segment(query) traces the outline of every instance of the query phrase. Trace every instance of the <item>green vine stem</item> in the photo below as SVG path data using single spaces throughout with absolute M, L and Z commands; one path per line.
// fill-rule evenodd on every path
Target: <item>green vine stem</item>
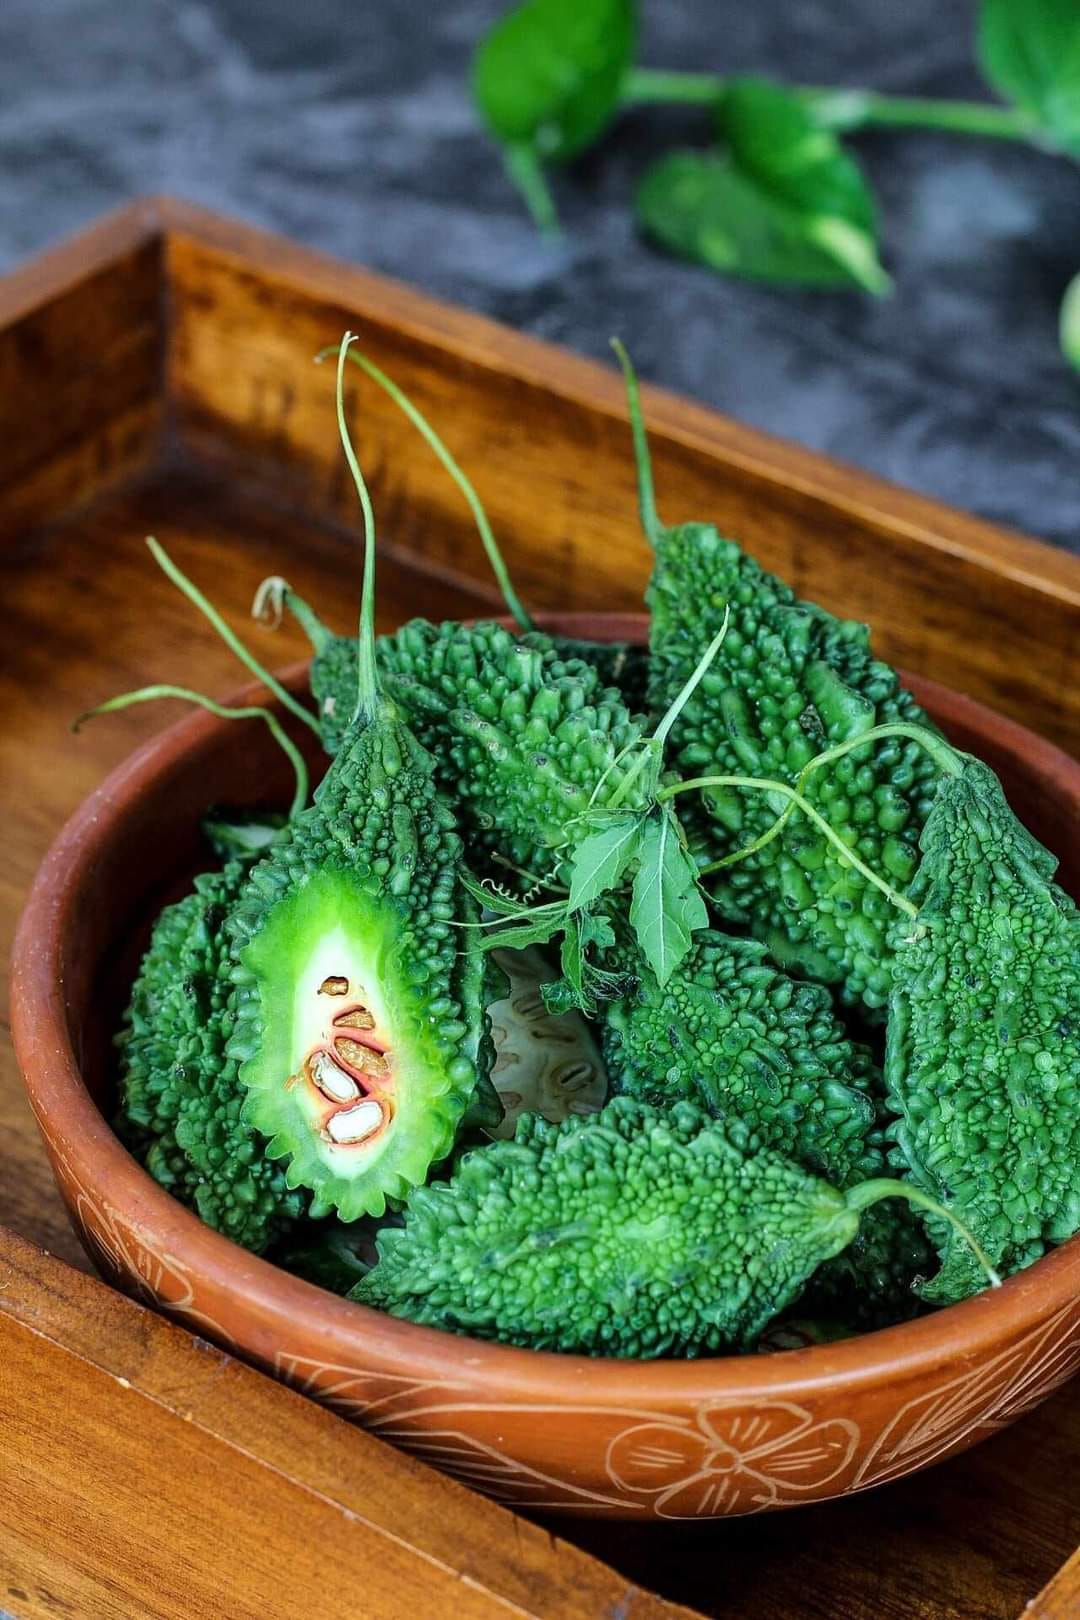
M 286 733 L 272 711 L 260 706 L 229 707 L 193 690 L 170 684 L 153 684 L 109 699 L 79 715 L 72 723 L 72 731 L 77 733 L 84 722 L 97 716 L 122 710 L 137 704 L 169 698 L 173 698 L 194 704 L 223 719 L 262 718 L 292 765 L 296 783 L 293 801 L 289 811 L 289 821 L 294 820 L 306 806 L 309 789 L 308 769 L 300 751 Z
M 507 607 L 521 630 L 530 631 L 536 628 L 535 623 L 518 597 L 485 510 L 472 483 L 435 430 L 401 388 L 362 352 L 352 349 L 347 352 L 347 358 L 362 369 L 391 399 L 418 431 L 460 490 L 469 506 L 489 562 Z M 315 362 L 320 363 L 330 355 L 337 353 L 337 346 L 332 344 L 315 355 Z M 294 607 L 298 599 L 291 597 Z
M 319 736 L 321 735 L 317 719 L 285 688 L 266 669 L 239 639 L 217 610 L 171 558 L 155 538 L 150 535 L 145 541 L 155 561 L 169 579 L 209 622 L 223 641 L 235 655 L 285 707 Z
M 919 128 L 1027 142 L 1035 137 L 1035 124 L 1023 111 L 983 102 L 889 95 L 863 89 L 833 89 L 817 87 L 791 87 L 811 106 L 822 127 L 841 132 L 870 127 L 891 128 Z M 638 68 L 627 75 L 622 94 L 623 104 L 671 103 L 714 106 L 722 102 L 729 82 L 719 75 Z
M 375 655 L 374 620 L 375 564 L 375 519 L 371 498 L 352 443 L 345 414 L 344 370 L 346 357 L 351 344 L 358 341 L 353 333 L 346 332 L 337 348 L 335 401 L 340 440 L 362 509 L 364 529 L 364 559 L 358 635 L 358 672 L 357 703 L 353 719 L 372 723 L 377 716 L 381 690 Z
M 333 639 L 332 633 L 322 622 L 308 603 L 295 592 L 286 579 L 277 574 L 264 579 L 257 588 L 250 612 L 252 618 L 276 631 L 280 626 L 285 602 L 307 636 L 317 654 L 325 651 Z
M 791 785 L 774 780 L 730 775 L 719 775 L 692 779 L 663 787 L 656 795 L 658 802 L 663 802 L 683 792 L 721 787 L 731 787 L 780 794 L 787 798 L 813 822 L 843 858 L 894 905 L 914 920 L 918 915 L 917 908 L 875 872 L 851 849 L 812 805 Z
M 503 147 L 503 158 L 508 175 L 519 191 L 538 230 L 550 240 L 557 240 L 561 235 L 557 209 L 548 185 L 543 166 L 533 146 L 526 142 Z
M 823 127 L 839 132 L 868 128 L 914 128 L 1017 141 L 1031 141 L 1035 135 L 1035 124 L 1022 110 L 982 102 L 889 95 L 863 90 L 804 88 L 800 92 Z
M 842 757 L 863 745 L 895 736 L 907 738 L 921 745 L 945 774 L 958 775 L 963 770 L 962 756 L 942 739 L 922 727 L 897 721 L 875 727 L 816 756 L 807 763 L 796 780 L 795 789 L 801 794 L 810 775 L 819 768 Z M 769 828 L 749 845 L 702 868 L 698 877 L 703 877 L 739 862 L 757 853 L 779 836 L 797 805 L 795 799 L 790 801 Z
M 671 704 L 654 731 L 653 742 L 662 749 L 677 718 L 708 670 L 726 638 L 730 622 L 730 605 L 725 603 L 721 627 L 709 644 L 687 682 Z
M 669 732 L 682 709 L 704 676 L 722 645 L 728 630 L 730 618 L 730 607 L 725 603 L 722 625 L 703 654 L 694 670 L 658 724 L 652 736 L 646 740 L 641 753 L 633 763 L 605 808 L 612 811 L 620 805 L 645 769 L 651 764 L 659 761 Z
M 885 1177 L 868 1180 L 849 1189 L 844 1198 L 849 1209 L 859 1212 L 885 1199 L 899 1197 L 947 1222 L 968 1246 L 985 1272 L 992 1287 L 1001 1287 L 1001 1279 L 985 1252 L 969 1228 L 955 1213 L 928 1194 L 910 1183 L 892 1178 Z

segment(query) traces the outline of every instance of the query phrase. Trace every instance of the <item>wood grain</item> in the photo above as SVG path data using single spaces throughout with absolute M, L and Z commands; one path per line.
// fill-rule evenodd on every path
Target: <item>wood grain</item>
M 0 1231 L 0 1357 L 10 1398 L 0 1408 L 0 1437 L 7 1487 L 0 1495 L 0 1599 L 19 1619 L 66 1614 L 92 1620 L 136 1616 L 167 1620 L 291 1620 L 317 1612 L 323 1620 L 409 1620 L 418 1613 L 478 1620 L 563 1616 L 570 1620 L 693 1620 L 688 1611 L 649 1595 L 576 1548 L 458 1486 L 86 1277 L 78 1277 L 21 1240 Z
M 31 523 L 66 514 L 104 487 L 149 462 L 160 446 L 166 410 L 163 383 L 165 332 L 161 240 L 153 233 L 150 216 L 135 209 L 94 230 L 88 242 L 69 242 L 0 282 L 0 489 L 0 546 Z
M 1031 1604 L 1025 1608 L 1023 1620 L 1075 1620 L 1080 1613 L 1080 1551 L 1079 1549 Z
M 154 680 L 172 681 L 222 696 L 245 680 L 243 669 L 151 561 L 143 537 L 153 531 L 181 566 L 202 584 L 229 621 L 271 666 L 292 662 L 307 651 L 302 634 L 287 620 L 276 635 L 252 624 L 248 615 L 254 588 L 267 573 L 283 572 L 342 629 L 354 619 L 359 575 L 359 551 L 311 523 L 284 518 L 213 478 L 177 472 L 158 475 L 105 497 L 64 524 L 13 542 L 4 557 L 5 632 L 0 639 L 0 817 L 5 828 L 5 860 L 0 866 L 0 955 L 7 960 L 18 909 L 37 865 L 64 820 L 111 767 L 180 711 L 178 703 L 147 705 L 94 721 L 74 738 L 69 725 L 78 714 L 108 696 Z M 0 1127 L 5 1145 L 5 1174 L 0 1177 L 0 1221 L 77 1265 L 86 1264 L 57 1200 L 9 1046 L 6 977 L 0 1002 Z M 480 592 L 459 590 L 387 558 L 380 565 L 379 614 L 384 625 L 418 613 L 473 613 L 487 606 Z
M 633 467 L 621 385 L 614 373 L 377 278 L 182 207 L 169 206 L 166 257 L 173 325 L 169 339 L 168 386 L 180 439 L 193 454 L 267 478 L 277 498 L 331 516 L 352 508 L 336 445 L 323 426 L 330 381 L 308 359 L 348 326 L 445 432 L 476 482 L 525 598 L 538 606 L 637 606 L 647 577 L 650 555 L 637 527 Z M 881 655 L 990 703 L 1073 750 L 1080 751 L 1080 561 L 749 430 L 657 389 L 645 393 L 661 507 L 667 521 L 708 517 L 804 594 L 840 614 L 872 623 Z M 486 578 L 480 549 L 456 490 L 385 396 L 366 382 L 356 389 L 360 446 L 380 510 L 390 516 L 401 544 L 428 563 Z

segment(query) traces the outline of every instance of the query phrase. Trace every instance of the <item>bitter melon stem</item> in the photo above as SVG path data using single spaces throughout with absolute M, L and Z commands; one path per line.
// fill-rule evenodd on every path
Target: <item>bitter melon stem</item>
M 625 800 L 630 790 L 647 767 L 652 763 L 659 761 L 667 737 L 676 719 L 711 665 L 727 634 L 730 616 L 730 609 L 725 605 L 724 618 L 720 629 L 712 640 L 693 671 L 658 724 L 652 736 L 646 740 L 642 751 L 634 761 L 605 808 L 614 809 Z
M 801 793 L 809 776 L 821 767 L 868 743 L 894 736 L 904 737 L 919 743 L 946 774 L 959 775 L 963 768 L 963 756 L 925 728 L 905 723 L 890 723 L 871 728 L 857 737 L 849 739 L 814 757 L 803 768 L 796 780 L 795 789 Z M 788 803 L 770 827 L 752 842 L 737 851 L 716 860 L 701 869 L 699 876 L 704 877 L 756 854 L 779 836 L 799 801 L 790 798 Z
M 461 491 L 472 512 L 480 538 L 507 608 L 521 630 L 528 631 L 535 629 L 534 621 L 518 597 L 485 510 L 472 483 L 436 431 L 402 389 L 368 357 L 358 350 L 350 350 L 347 357 L 376 382 L 415 426 Z M 320 361 L 333 350 L 332 346 L 315 357 Z
M 691 779 L 667 786 L 657 793 L 657 801 L 662 802 L 683 792 L 721 787 L 731 787 L 779 794 L 787 798 L 811 820 L 845 860 L 857 870 L 867 881 L 880 890 L 892 904 L 914 920 L 918 915 L 917 908 L 874 871 L 851 849 L 812 805 L 792 786 L 777 780 L 723 775 Z
M 380 689 L 375 653 L 374 618 L 375 519 L 369 492 L 350 438 L 344 407 L 344 372 L 346 355 L 350 346 L 357 338 L 347 331 L 339 344 L 336 386 L 336 410 L 340 437 L 345 457 L 359 497 L 364 519 L 364 563 L 358 638 L 358 694 L 354 720 L 364 717 L 373 719 L 377 711 Z
M 218 611 L 169 556 L 154 536 L 148 536 L 146 543 L 155 561 L 169 579 L 209 622 L 219 636 L 234 654 L 277 698 L 279 702 L 319 736 L 321 736 L 318 721 L 259 661 L 240 640 Z
M 283 608 L 286 604 L 309 639 L 316 655 L 324 653 L 334 639 L 333 634 L 304 599 L 300 597 L 282 576 L 274 575 L 263 580 L 257 588 L 251 609 L 251 617 L 275 630 L 280 626 Z
M 664 531 L 657 512 L 651 460 L 644 424 L 638 380 L 627 350 L 619 338 L 611 338 L 611 346 L 617 357 L 624 376 L 627 398 L 627 402 L 634 447 L 641 521 L 647 536 L 655 550 Z
M 862 1182 L 846 1192 L 845 1200 L 849 1209 L 858 1213 L 879 1202 L 892 1197 L 902 1197 L 909 1203 L 947 1222 L 967 1245 L 986 1274 L 992 1287 L 1001 1287 L 1001 1278 L 972 1232 L 956 1214 L 920 1189 L 898 1179 L 883 1177 Z
M 294 820 L 304 808 L 308 797 L 309 783 L 307 767 L 299 750 L 286 733 L 272 711 L 260 706 L 225 706 L 198 692 L 172 684 L 153 684 L 109 699 L 79 715 L 72 724 L 72 731 L 77 733 L 84 722 L 99 715 L 119 711 L 136 704 L 167 698 L 174 698 L 195 704 L 223 719 L 262 718 L 276 741 L 292 764 L 296 783 L 293 801 L 289 811 L 289 821 Z

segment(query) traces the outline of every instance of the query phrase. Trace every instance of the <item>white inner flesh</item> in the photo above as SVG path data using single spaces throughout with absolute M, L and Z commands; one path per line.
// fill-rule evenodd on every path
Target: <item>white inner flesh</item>
M 321 1050 L 315 1053 L 311 1061 L 311 1073 L 316 1085 L 321 1092 L 332 1101 L 340 1103 L 352 1102 L 360 1096 L 360 1090 L 354 1079 L 340 1067 L 328 1053 Z
M 352 1108 L 340 1110 L 332 1114 L 326 1124 L 326 1132 L 332 1141 L 339 1144 L 354 1143 L 364 1140 L 380 1127 L 383 1117 L 382 1107 L 374 1099 L 366 1099 Z
M 311 1127 L 329 1151 L 348 1148 L 373 1136 L 392 1117 L 391 1097 L 379 1101 L 364 1094 L 369 1090 L 382 1090 L 392 1084 L 392 1068 L 381 1050 L 387 1048 L 385 1011 L 377 998 L 377 985 L 363 983 L 353 971 L 357 949 L 341 926 L 328 929 L 318 940 L 297 979 L 293 1007 L 293 1074 L 300 1077 L 308 1096 Z M 335 1026 L 335 1020 L 355 1009 L 361 1016 L 350 1026 Z M 343 1051 L 335 1043 L 344 1039 L 348 1044 Z M 333 992 L 321 988 L 329 981 Z

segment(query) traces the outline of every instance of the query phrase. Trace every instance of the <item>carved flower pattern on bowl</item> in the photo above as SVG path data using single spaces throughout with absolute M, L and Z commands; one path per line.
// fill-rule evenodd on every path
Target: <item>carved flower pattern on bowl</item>
M 812 1414 L 795 1404 L 776 1402 L 750 1408 L 720 1404 L 701 1406 L 693 1422 L 655 1421 L 624 1429 L 607 1448 L 606 1469 L 611 1482 L 628 1494 L 654 1497 L 654 1511 L 658 1517 L 684 1519 L 761 1511 L 806 1492 L 816 1493 L 841 1476 L 852 1460 L 860 1438 L 856 1424 L 838 1418 L 815 1424 Z

